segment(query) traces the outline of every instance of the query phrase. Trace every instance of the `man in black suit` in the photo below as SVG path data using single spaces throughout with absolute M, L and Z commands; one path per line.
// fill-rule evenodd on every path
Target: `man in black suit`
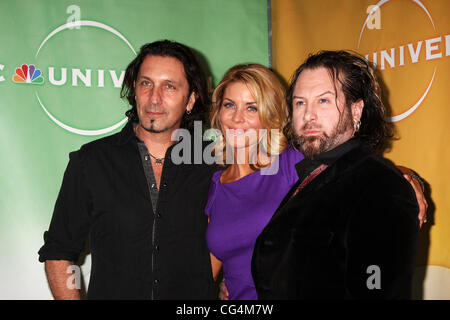
M 296 165 L 300 180 L 288 194 L 267 226 L 257 240 L 253 254 L 252 271 L 259 299 L 409 299 L 418 241 L 419 222 L 417 217 L 419 211 L 414 191 L 398 170 L 373 152 L 387 138 L 393 137 L 388 125 L 384 120 L 385 111 L 380 95 L 380 88 L 372 69 L 364 59 L 344 51 L 323 51 L 310 57 L 296 71 L 287 96 L 290 112 L 289 124 L 284 130 L 293 145 L 305 155 L 305 159 Z

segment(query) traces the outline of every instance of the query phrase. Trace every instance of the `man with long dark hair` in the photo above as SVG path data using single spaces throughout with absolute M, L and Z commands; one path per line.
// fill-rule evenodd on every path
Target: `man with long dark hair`
M 192 131 L 194 120 L 201 120 L 208 104 L 208 95 L 205 77 L 191 49 L 179 43 L 165 40 L 144 45 L 137 56 L 126 69 L 121 95 L 128 100 L 132 108 L 126 114 L 130 120 L 120 133 L 88 143 L 79 150 L 70 154 L 70 159 L 56 204 L 49 230 L 44 234 L 45 242 L 39 253 L 41 261 L 46 261 L 46 272 L 53 295 L 58 299 L 79 299 L 79 290 L 67 287 L 67 268 L 77 261 L 89 235 L 92 260 L 91 273 L 87 297 L 93 299 L 214 299 L 209 254 L 205 240 L 207 218 L 203 213 L 213 167 L 200 163 L 187 162 L 175 165 L 171 150 L 180 142 L 172 141 L 173 134 L 180 128 Z
M 418 206 L 413 190 L 398 170 L 373 152 L 384 140 L 393 137 L 389 126 L 385 121 L 385 111 L 380 95 L 380 87 L 370 65 L 362 57 L 343 51 L 323 51 L 308 58 L 295 72 L 287 96 L 289 107 L 289 123 L 285 129 L 286 135 L 294 146 L 304 154 L 305 158 L 296 165 L 299 181 L 290 191 L 258 239 L 255 248 L 252 263 L 252 271 L 259 299 L 410 299 L 411 280 L 414 271 L 419 229 Z

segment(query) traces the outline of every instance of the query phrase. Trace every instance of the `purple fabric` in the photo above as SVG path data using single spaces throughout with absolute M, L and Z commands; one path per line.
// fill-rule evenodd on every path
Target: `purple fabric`
M 210 250 L 223 264 L 223 269 L 225 281 L 229 294 L 229 299 L 236 300 L 257 300 L 257 295 L 251 273 L 251 260 L 256 239 L 269 221 L 286 194 L 299 178 L 294 165 L 303 159 L 303 154 L 291 148 L 287 148 L 278 158 L 280 162 L 276 162 L 267 170 L 257 171 L 234 182 L 222 184 L 220 178 L 223 170 L 218 171 L 213 175 L 209 193 L 209 197 L 205 212 L 211 218 L 206 235 L 207 243 Z M 277 174 L 267 175 L 268 171 Z

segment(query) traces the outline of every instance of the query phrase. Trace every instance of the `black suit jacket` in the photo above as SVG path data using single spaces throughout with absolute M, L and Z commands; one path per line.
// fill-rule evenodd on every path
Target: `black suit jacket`
M 266 299 L 408 299 L 414 270 L 418 239 L 418 206 L 414 192 L 410 185 L 394 167 L 389 167 L 383 159 L 374 155 L 367 146 L 359 146 L 344 155 L 320 174 L 301 191 L 290 200 L 291 190 L 257 240 L 252 261 L 252 271 L 259 299 Z

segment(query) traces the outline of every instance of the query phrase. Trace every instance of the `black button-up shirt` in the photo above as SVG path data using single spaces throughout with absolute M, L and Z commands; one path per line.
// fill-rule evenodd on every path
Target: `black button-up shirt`
M 153 208 L 149 190 L 132 124 L 128 123 L 120 133 L 88 143 L 79 150 L 70 154 L 70 159 L 56 203 L 49 230 L 44 233 L 45 244 L 39 251 L 39 260 L 62 260 L 77 261 L 88 237 L 90 241 L 91 259 L 91 274 L 87 297 L 92 299 L 214 299 L 210 260 L 205 238 L 207 218 L 204 212 L 211 176 L 217 167 L 204 164 L 174 164 L 171 158 L 172 145 L 166 153 L 156 207 Z
M 144 142 L 137 137 L 136 136 L 138 148 L 142 162 L 145 176 L 146 178 L 149 190 L 153 211 L 154 215 L 157 207 L 157 204 L 159 193 L 155 176 L 154 175 L 152 164 L 151 157 L 146 146 Z

